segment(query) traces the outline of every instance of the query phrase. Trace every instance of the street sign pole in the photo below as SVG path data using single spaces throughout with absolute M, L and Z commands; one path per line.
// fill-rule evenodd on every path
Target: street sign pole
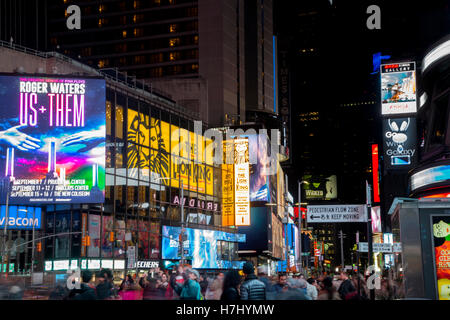
M 359 262 L 360 259 L 359 254 L 359 231 L 357 231 L 356 234 L 356 242 L 357 246 L 356 255 L 356 265 L 357 269 L 358 291 L 358 297 L 360 297 L 360 279 Z
M 367 224 L 368 246 L 368 266 L 372 266 L 373 264 L 373 249 L 372 236 L 371 215 L 371 187 L 366 180 L 367 202 Z M 374 289 L 370 289 L 370 298 L 371 300 L 375 300 L 375 293 Z
M 298 216 L 299 214 L 298 221 L 298 230 L 299 236 L 298 234 L 299 242 L 299 267 L 299 273 L 302 273 L 302 259 L 303 261 L 302 254 L 302 236 L 301 232 L 302 226 L 302 221 L 301 202 L 301 183 L 302 182 L 298 181 Z

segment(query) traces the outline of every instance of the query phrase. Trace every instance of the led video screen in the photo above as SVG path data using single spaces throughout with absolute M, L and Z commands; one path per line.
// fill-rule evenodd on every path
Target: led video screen
M 105 136 L 106 130 L 105 107 L 105 83 L 104 79 L 88 78 L 76 78 L 12 75 L 0 75 L 0 170 L 3 187 L 1 191 L 2 201 L 6 199 L 7 186 L 6 181 L 13 180 L 10 190 L 10 204 L 95 203 L 104 203 L 105 177 Z

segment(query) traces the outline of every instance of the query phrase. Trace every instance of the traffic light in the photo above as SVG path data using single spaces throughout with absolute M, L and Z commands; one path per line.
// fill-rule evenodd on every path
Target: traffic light
M 37 242 L 37 251 L 40 252 L 42 251 L 42 246 L 41 242 Z
M 114 242 L 114 232 L 110 232 L 110 240 L 109 238 L 110 242 Z
M 85 247 L 86 245 L 86 238 L 84 237 L 82 237 L 81 242 L 82 242 L 82 246 Z
M 86 237 L 86 246 L 90 246 L 90 237 L 88 234 Z

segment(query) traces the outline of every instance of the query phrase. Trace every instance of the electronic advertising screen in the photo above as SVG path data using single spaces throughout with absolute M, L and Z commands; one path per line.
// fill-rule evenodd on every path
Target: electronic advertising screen
M 98 203 L 104 202 L 105 179 L 105 136 L 106 130 L 105 107 L 105 80 L 96 78 L 76 78 L 16 75 L 0 75 L 0 173 L 2 202 L 6 200 L 7 180 L 12 181 L 9 203 L 13 204 Z
M 450 216 L 432 216 L 432 224 L 434 251 L 438 297 L 439 300 L 450 300 Z
M 183 246 L 185 251 L 184 253 L 185 259 L 192 260 L 192 267 L 202 269 L 219 269 L 226 268 L 226 262 L 222 261 L 219 256 L 218 241 L 228 241 L 233 242 L 238 241 L 242 241 L 242 235 L 237 235 L 220 231 L 200 229 L 185 228 L 185 239 Z M 162 259 L 168 259 L 170 260 L 181 259 L 181 253 L 179 249 L 179 241 L 181 229 L 180 227 L 163 226 L 162 231 Z M 243 239 L 245 242 L 245 237 Z
M 416 83 L 416 79 L 415 62 L 407 62 L 405 63 L 401 63 L 385 64 L 380 66 L 381 82 L 381 95 L 382 115 L 408 114 L 417 112 Z
M 416 119 L 412 117 L 407 118 L 387 118 L 383 119 L 383 152 L 384 164 L 386 169 L 408 169 L 412 166 L 414 166 L 417 160 L 416 136 L 417 132 Z

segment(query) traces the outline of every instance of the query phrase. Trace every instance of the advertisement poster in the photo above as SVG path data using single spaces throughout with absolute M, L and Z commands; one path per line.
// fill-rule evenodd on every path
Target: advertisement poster
M 90 237 L 90 246 L 88 246 L 88 250 L 87 251 L 88 257 L 99 257 L 100 255 L 100 225 L 101 219 L 100 215 L 88 214 L 88 233 Z
M 139 248 L 138 257 L 144 259 L 149 259 L 149 238 L 150 232 L 149 234 L 150 228 L 149 221 L 144 221 L 140 220 L 139 223 Z
M 113 242 L 110 241 L 111 232 L 113 232 L 113 217 L 111 216 L 103 216 L 102 227 L 102 241 L 101 245 L 102 249 L 102 257 L 108 257 L 108 258 L 112 257 L 112 248 Z
M 13 76 L 0 75 L 0 171 L 13 180 L 9 204 L 96 203 L 103 203 L 105 186 L 105 81 L 101 79 Z M 0 195 L 5 200 L 6 189 L 4 187 Z
M 117 258 L 125 258 L 125 221 L 123 220 L 115 220 L 115 225 L 114 229 L 115 233 L 114 256 Z
M 206 139 L 192 132 L 163 121 L 156 119 L 128 108 L 128 125 L 127 166 L 134 175 L 132 178 L 137 179 L 137 171 L 139 170 L 139 180 L 150 181 L 151 174 L 156 174 L 162 177 L 172 177 L 172 180 L 162 180 L 162 184 L 169 185 L 175 188 L 179 188 L 179 180 L 182 180 L 184 189 L 210 195 L 213 195 L 213 168 L 204 164 L 212 165 L 213 153 L 211 148 L 207 150 L 203 147 Z M 212 140 L 207 139 L 206 144 Z
M 69 245 L 70 235 L 63 235 L 55 237 L 55 258 L 65 258 L 69 256 Z M 70 213 L 59 213 L 55 215 L 55 234 L 62 233 L 66 233 L 70 232 Z
M 381 82 L 382 115 L 389 115 L 414 113 L 417 111 L 416 92 L 416 81 L 415 62 L 408 62 L 404 63 L 385 64 L 380 66 Z
M 248 139 L 249 149 L 249 155 L 256 155 L 256 163 L 251 163 L 250 190 L 250 201 L 263 201 L 270 202 L 271 196 L 269 192 L 269 177 L 270 177 L 268 168 L 270 165 L 271 158 L 269 156 L 269 143 L 267 137 L 263 135 L 249 135 Z
M 234 193 L 234 168 L 233 164 L 222 164 L 222 196 L 222 226 L 233 226 L 235 223 Z M 226 159 L 227 154 L 233 153 L 234 148 L 232 142 L 228 141 L 224 141 L 223 144 L 224 155 L 223 159 Z
M 150 222 L 150 250 L 151 250 L 150 254 L 150 258 L 152 259 L 156 259 L 160 258 L 160 224 L 157 222 Z
M 250 225 L 250 196 L 249 192 L 250 186 L 249 157 L 248 139 L 237 139 L 233 141 L 235 150 L 234 155 L 235 187 L 235 222 L 236 226 L 241 226 Z
M 185 234 L 187 238 L 185 242 L 184 247 L 187 252 L 185 258 L 192 258 L 192 267 L 202 269 L 200 268 L 215 269 L 224 268 L 225 265 L 223 261 L 219 259 L 218 248 L 218 240 L 232 242 L 236 242 L 240 239 L 237 235 L 220 231 L 199 229 L 185 228 Z M 178 240 L 180 235 L 181 229 L 180 227 L 163 226 L 162 229 L 163 234 L 162 239 L 162 259 L 181 259 L 178 249 Z
M 302 184 L 302 190 L 304 190 L 306 200 L 330 200 L 337 199 L 337 176 L 335 175 L 325 176 L 327 175 L 304 175 L 302 179 L 303 180 L 308 182 L 308 184 Z
M 383 152 L 385 168 L 388 169 L 407 169 L 414 165 L 415 165 L 417 157 L 416 137 L 417 133 L 416 119 L 411 117 L 407 118 L 383 119 Z
M 432 216 L 433 232 L 433 240 L 435 252 L 435 258 L 436 274 L 438 295 L 439 300 L 450 300 L 450 216 Z
M 371 207 L 371 216 L 372 232 L 375 233 L 380 233 L 382 232 L 381 221 L 380 206 L 373 206 L 375 207 Z

